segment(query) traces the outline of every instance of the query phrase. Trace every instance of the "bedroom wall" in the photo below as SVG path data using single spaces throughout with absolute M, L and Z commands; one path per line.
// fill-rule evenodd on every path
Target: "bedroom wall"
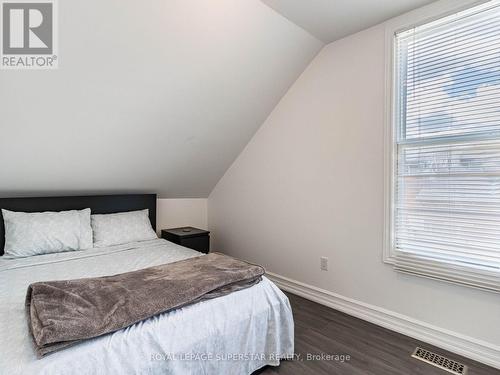
M 500 346 L 500 306 L 498 294 L 398 273 L 382 261 L 383 223 L 383 196 L 384 72 L 384 25 L 382 24 L 327 45 L 319 54 L 290 89 L 213 190 L 208 199 L 208 222 L 212 235 L 212 248 L 265 266 L 268 271 L 366 303 L 463 335 L 495 345 Z M 329 271 L 320 271 L 321 256 L 329 257 Z
M 0 70 L 0 196 L 51 195 L 98 192 L 157 192 L 161 198 L 206 198 L 217 182 L 293 82 L 324 44 L 258 0 L 243 1 L 225 0 L 66 0 L 58 2 L 59 69 L 53 70 Z
M 170 228 L 186 226 L 191 226 L 203 229 L 207 229 L 207 199 L 202 198 L 198 199 L 158 199 L 157 206 L 157 231 L 160 235 L 161 230 Z

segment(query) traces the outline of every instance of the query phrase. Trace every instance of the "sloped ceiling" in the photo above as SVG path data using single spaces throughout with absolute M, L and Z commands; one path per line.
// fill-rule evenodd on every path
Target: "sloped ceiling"
M 435 0 L 262 0 L 262 1 L 293 22 L 299 25 L 324 42 L 328 43 L 377 24 L 396 16 L 434 1 Z
M 5 196 L 150 191 L 169 198 L 190 197 L 207 197 L 213 187 L 286 91 L 322 47 L 321 42 L 259 1 L 211 0 L 69 0 L 59 2 L 59 69 L 52 71 L 0 71 L 0 195 Z

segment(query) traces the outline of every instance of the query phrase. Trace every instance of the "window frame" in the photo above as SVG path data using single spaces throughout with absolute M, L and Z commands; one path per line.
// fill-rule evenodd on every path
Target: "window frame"
M 385 27 L 385 81 L 384 148 L 384 220 L 383 247 L 383 262 L 394 266 L 396 251 L 394 244 L 394 228 L 395 182 L 395 177 L 397 161 L 397 138 L 400 126 L 398 119 L 399 108 L 398 93 L 396 47 L 396 33 L 404 31 L 439 19 L 449 15 L 482 4 L 487 3 L 491 0 L 441 0 L 387 21 Z

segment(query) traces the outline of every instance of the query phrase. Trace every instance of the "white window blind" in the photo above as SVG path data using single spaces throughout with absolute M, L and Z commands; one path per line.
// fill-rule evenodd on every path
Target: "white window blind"
M 396 270 L 462 283 L 500 292 L 500 41 L 500 1 L 486 3 L 395 35 L 395 116 L 396 120 L 393 213 L 392 224 L 393 252 Z

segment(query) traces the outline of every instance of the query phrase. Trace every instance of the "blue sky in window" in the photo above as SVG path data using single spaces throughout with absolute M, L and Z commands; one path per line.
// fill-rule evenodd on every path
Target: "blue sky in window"
M 487 14 L 475 14 L 468 18 L 415 35 L 405 40 L 407 54 L 406 79 L 406 137 L 410 138 L 451 135 L 496 129 L 500 130 L 500 10 L 498 8 Z
M 475 97 L 479 88 L 484 85 L 488 85 L 492 86 L 500 84 L 500 70 L 487 69 L 483 69 L 472 66 L 466 66 L 461 70 L 451 75 L 452 82 L 444 87 L 443 88 L 450 97 L 460 99 L 469 99 Z
M 495 127 L 500 131 L 500 39 L 497 32 L 491 37 L 482 35 L 474 36 L 468 36 L 466 48 L 447 45 L 432 48 L 415 46 L 410 42 L 408 48 L 410 52 L 407 69 L 407 137 L 412 138 L 424 136 L 440 136 L 479 131 L 478 127 Z M 419 53 L 419 48 L 423 48 L 423 52 Z

